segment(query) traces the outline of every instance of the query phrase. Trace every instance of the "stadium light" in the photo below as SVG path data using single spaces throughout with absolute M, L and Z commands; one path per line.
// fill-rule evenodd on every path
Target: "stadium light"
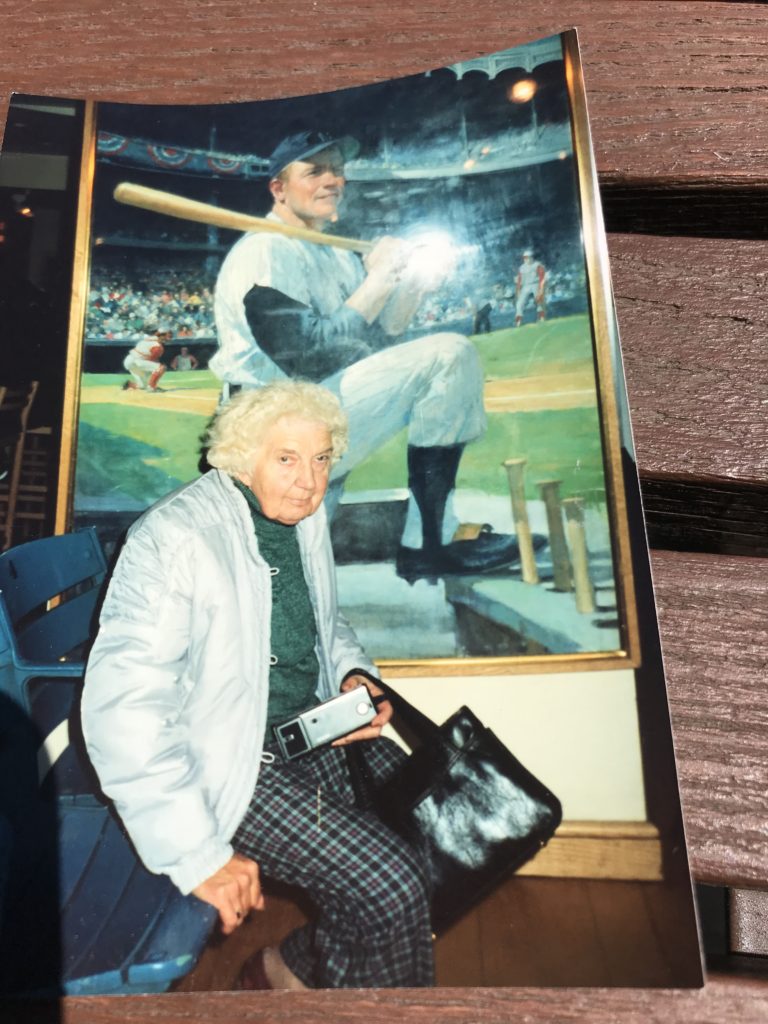
M 507 93 L 507 97 L 511 102 L 520 103 L 530 102 L 537 90 L 537 83 L 532 79 L 522 79 L 512 85 Z

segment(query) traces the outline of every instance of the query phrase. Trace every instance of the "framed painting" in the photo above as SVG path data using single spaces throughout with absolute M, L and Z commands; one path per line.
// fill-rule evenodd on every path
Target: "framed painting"
M 88 109 L 78 248 L 81 273 L 73 306 L 58 525 L 97 525 L 106 541 L 114 540 L 150 503 L 201 472 L 201 440 L 209 417 L 228 391 L 286 375 L 309 376 L 337 390 L 352 419 L 351 448 L 336 470 L 329 501 L 342 607 L 361 639 L 394 674 L 457 674 L 636 665 L 640 657 L 630 540 L 625 495 L 622 453 L 630 450 L 609 278 L 575 33 L 567 33 L 483 58 L 365 87 L 273 101 L 190 108 L 99 103 Z M 332 213 L 304 248 L 302 280 L 279 281 L 271 291 L 300 304 L 292 317 L 262 308 L 260 327 L 244 321 L 238 289 L 250 238 L 266 252 L 274 194 L 269 160 L 281 143 L 304 132 L 340 141 L 342 166 Z M 401 243 L 416 298 L 393 327 L 392 302 L 355 334 L 332 338 L 333 318 L 389 241 Z M 440 553 L 428 554 L 422 503 L 440 517 Z M 412 459 L 429 449 L 429 494 L 419 494 Z M 291 332 L 309 309 L 315 338 Z

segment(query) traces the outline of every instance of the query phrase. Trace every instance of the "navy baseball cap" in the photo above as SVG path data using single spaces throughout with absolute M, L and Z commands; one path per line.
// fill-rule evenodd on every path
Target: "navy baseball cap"
M 273 179 L 287 166 L 292 162 L 305 160 L 317 153 L 333 146 L 339 149 L 345 161 L 354 158 L 359 151 L 359 143 L 350 136 L 336 137 L 321 131 L 304 131 L 286 137 L 280 142 L 271 155 L 268 171 L 269 179 Z

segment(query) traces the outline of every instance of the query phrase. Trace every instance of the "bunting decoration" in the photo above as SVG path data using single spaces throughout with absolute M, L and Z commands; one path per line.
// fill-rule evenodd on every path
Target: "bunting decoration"
M 219 176 L 231 178 L 260 179 L 267 177 L 268 159 L 251 155 L 232 155 L 191 148 L 162 145 L 149 141 L 100 130 L 97 139 L 97 159 L 102 162 L 116 164 L 126 167 L 165 170 L 169 172 L 201 176 L 207 178 Z

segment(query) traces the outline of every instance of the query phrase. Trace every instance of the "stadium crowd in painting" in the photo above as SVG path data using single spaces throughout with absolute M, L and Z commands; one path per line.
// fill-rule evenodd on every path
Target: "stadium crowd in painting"
M 86 333 L 88 338 L 121 341 L 135 341 L 142 337 L 148 323 L 166 322 L 176 338 L 211 339 L 214 335 L 212 301 L 213 277 L 191 265 L 187 268 L 166 269 L 159 277 L 153 274 L 154 283 L 143 280 L 140 274 L 113 270 L 102 267 L 94 268 L 87 312 Z
M 176 338 L 211 342 L 215 337 L 213 310 L 213 293 L 215 274 L 202 269 L 198 258 L 180 259 L 174 254 L 174 269 L 165 268 L 161 273 L 151 269 L 100 266 L 93 269 L 86 322 L 86 336 L 91 341 L 135 342 L 143 337 L 148 324 L 165 323 Z M 475 309 L 488 300 L 492 301 L 495 313 L 494 329 L 507 325 L 514 311 L 514 278 L 504 281 L 482 282 L 468 286 L 462 282 L 428 299 L 415 319 L 413 327 L 421 330 L 473 318 Z M 573 261 L 548 270 L 548 301 L 555 306 L 569 303 L 583 286 L 583 269 Z

